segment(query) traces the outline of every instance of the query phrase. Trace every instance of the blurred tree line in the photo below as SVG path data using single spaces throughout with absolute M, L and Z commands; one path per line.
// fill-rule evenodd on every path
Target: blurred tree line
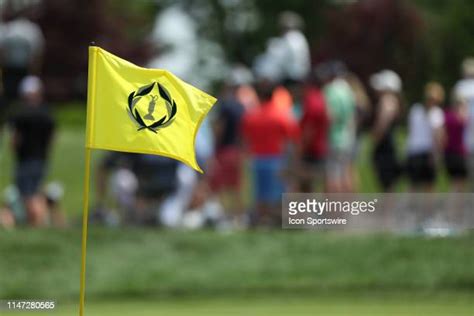
M 221 45 L 229 62 L 238 62 L 251 65 L 254 57 L 263 50 L 270 36 L 277 36 L 279 31 L 277 23 L 278 14 L 287 9 L 299 13 L 305 21 L 305 32 L 311 45 L 313 64 L 330 59 L 341 59 L 365 81 L 371 73 L 388 67 L 400 73 L 404 81 L 404 89 L 407 100 L 412 102 L 421 98 L 423 85 L 429 80 L 440 80 L 449 90 L 460 75 L 459 66 L 463 58 L 474 54 L 474 42 L 470 39 L 474 31 L 474 0 L 436 0 L 327 0 L 315 1 L 299 0 L 285 1 L 263 0 L 176 0 L 145 0 L 125 1 L 103 0 L 42 0 L 39 13 L 35 18 L 41 27 L 46 38 L 46 49 L 42 73 L 47 83 L 48 94 L 55 100 L 65 100 L 74 97 L 84 98 L 85 94 L 87 73 L 87 46 L 92 42 L 139 64 L 144 64 L 156 51 L 149 41 L 156 14 L 169 5 L 180 4 L 195 20 L 201 34 Z

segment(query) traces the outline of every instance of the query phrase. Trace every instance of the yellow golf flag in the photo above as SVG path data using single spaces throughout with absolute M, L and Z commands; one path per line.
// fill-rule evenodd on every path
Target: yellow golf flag
M 179 160 L 200 172 L 202 172 L 196 161 L 194 145 L 196 134 L 202 121 L 215 102 L 215 98 L 181 80 L 166 70 L 141 68 L 98 47 L 90 46 L 89 52 L 88 109 L 87 114 L 86 147 L 100 149 L 138 153 L 156 154 Z

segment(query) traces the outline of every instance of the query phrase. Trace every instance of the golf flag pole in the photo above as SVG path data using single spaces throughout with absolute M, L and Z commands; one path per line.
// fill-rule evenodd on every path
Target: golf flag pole
M 85 163 L 83 194 L 83 211 L 82 230 L 81 253 L 80 289 L 80 296 L 79 315 L 84 316 L 85 298 L 86 270 L 86 261 L 87 245 L 89 208 L 90 178 L 90 170 L 91 148 L 87 146 L 87 140 L 90 135 L 89 123 L 86 129 Z M 95 90 L 96 68 L 96 54 L 89 54 L 88 71 L 88 81 L 87 104 L 87 120 L 89 121 L 91 118 L 95 104 Z M 95 45 L 92 41 L 91 46 Z
M 83 210 L 82 233 L 81 260 L 80 288 L 80 316 L 84 316 L 85 294 L 85 288 L 86 266 L 86 254 L 87 246 L 88 224 L 89 193 L 90 171 L 90 167 L 91 149 L 86 147 L 85 152 L 85 170 L 84 181 L 83 204 Z
M 84 316 L 86 273 L 86 258 L 87 246 L 91 149 L 101 149 L 133 153 L 160 155 L 180 161 L 199 172 L 203 172 L 197 162 L 195 151 L 195 139 L 201 124 L 216 101 L 214 97 L 183 81 L 168 71 L 161 69 L 150 69 L 137 66 L 96 46 L 92 42 L 89 48 L 86 138 L 85 149 L 85 162 L 81 260 L 80 291 L 80 316 Z

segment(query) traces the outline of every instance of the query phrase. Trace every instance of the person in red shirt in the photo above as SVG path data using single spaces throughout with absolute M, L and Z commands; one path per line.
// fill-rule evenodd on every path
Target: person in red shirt
M 285 185 L 282 176 L 283 167 L 286 160 L 286 154 L 290 148 L 290 144 L 296 142 L 298 135 L 298 128 L 289 111 L 282 111 L 273 104 L 272 97 L 273 87 L 271 83 L 267 81 L 262 81 L 257 85 L 257 90 L 260 100 L 260 106 L 246 113 L 243 118 L 242 123 L 242 138 L 251 159 L 251 167 L 253 179 L 253 189 L 256 206 L 256 223 L 271 224 L 276 224 L 276 221 L 280 219 L 279 208 L 281 201 L 281 196 L 284 190 Z
M 301 162 L 299 188 L 301 192 L 313 192 L 316 184 L 323 182 L 324 178 L 324 167 L 328 149 L 328 133 L 330 121 L 325 102 L 324 97 L 319 87 L 317 79 L 314 76 L 310 81 L 304 92 L 303 101 L 303 114 L 300 121 L 301 135 Z

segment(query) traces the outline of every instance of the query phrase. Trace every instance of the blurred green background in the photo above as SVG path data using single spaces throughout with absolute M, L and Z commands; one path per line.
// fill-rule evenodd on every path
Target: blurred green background
M 257 230 L 246 232 L 228 232 L 204 231 L 194 232 L 141 229 L 108 229 L 92 226 L 89 238 L 86 315 L 372 315 L 474 315 L 474 234 L 441 238 L 430 238 L 422 236 L 361 235 Z M 59 309 L 50 315 L 72 315 L 77 313 L 79 291 L 80 235 L 79 225 L 82 203 L 84 148 L 86 50 L 91 40 L 123 57 L 138 63 L 144 62 L 149 56 L 147 41 L 156 13 L 174 1 L 128 1 L 76 0 L 60 1 L 44 1 L 45 13 L 38 21 L 48 41 L 44 67 L 47 92 L 59 124 L 50 167 L 49 180 L 59 180 L 66 188 L 63 206 L 74 227 L 66 230 L 57 229 L 0 231 L 0 299 L 55 299 Z M 382 67 L 394 68 L 404 79 L 405 98 L 408 104 L 421 98 L 423 85 L 429 80 L 439 80 L 449 89 L 459 77 L 459 63 L 465 56 L 474 54 L 474 2 L 469 0 L 445 1 L 416 0 L 344 1 L 284 1 L 256 0 L 226 1 L 211 0 L 207 1 L 183 1 L 195 15 L 202 33 L 209 39 L 221 44 L 227 59 L 248 63 L 262 50 L 268 37 L 277 34 L 276 17 L 282 10 L 293 10 L 302 15 L 306 22 L 305 32 L 312 48 L 314 63 L 329 57 L 341 58 L 364 79 Z M 371 142 L 365 136 L 357 165 L 361 192 L 377 192 L 370 159 Z M 2 134 L 0 158 L 0 193 L 10 182 L 13 169 L 7 134 Z M 223 26 L 226 20 L 242 12 L 257 16 L 259 21 L 242 29 Z M 438 180 L 437 189 L 444 192 L 448 186 L 444 173 Z M 399 147 L 403 147 L 404 126 L 399 129 Z M 97 150 L 93 156 L 94 166 L 103 153 Z M 397 189 L 404 190 L 407 185 L 403 180 Z M 64 25 L 72 25 L 65 32 Z

